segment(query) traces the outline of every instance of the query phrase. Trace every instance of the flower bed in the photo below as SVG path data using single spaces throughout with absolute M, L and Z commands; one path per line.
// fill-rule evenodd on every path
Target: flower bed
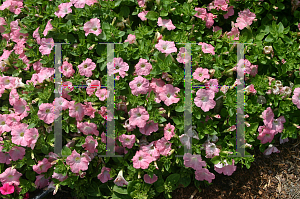
M 209 185 L 216 178 L 214 173 L 232 175 L 238 165 L 245 166 L 249 169 L 254 159 L 252 151 L 253 146 L 259 146 L 260 151 L 266 155 L 280 152 L 274 145 L 276 139 L 281 143 L 288 142 L 288 138 L 297 138 L 300 126 L 300 103 L 299 48 L 300 14 L 298 1 L 286 2 L 281 0 L 266 2 L 215 0 L 211 2 L 160 0 L 153 1 L 137 0 L 114 1 L 90 0 L 52 1 L 6 0 L 0 7 L 1 58 L 0 96 L 1 100 L 0 131 L 1 146 L 0 163 L 1 198 L 28 198 L 35 189 L 54 188 L 54 195 L 61 186 L 67 186 L 74 190 L 79 198 L 154 198 L 162 193 L 167 198 L 171 198 L 171 194 L 180 184 L 185 187 L 194 182 L 197 188 L 201 184 Z

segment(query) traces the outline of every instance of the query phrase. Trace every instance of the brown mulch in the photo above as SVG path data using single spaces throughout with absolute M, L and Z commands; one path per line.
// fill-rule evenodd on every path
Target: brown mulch
M 289 139 L 289 142 L 280 145 L 279 142 L 274 144 L 280 151 L 280 153 L 273 153 L 269 156 L 265 156 L 260 152 L 258 148 L 255 148 L 251 154 L 255 154 L 255 161 L 251 163 L 250 169 L 242 168 L 239 164 L 232 176 L 226 176 L 222 174 L 215 173 L 215 178 L 213 181 L 213 185 L 206 187 L 199 187 L 203 191 L 199 192 L 192 182 L 187 188 L 178 188 L 172 193 L 173 199 L 222 199 L 226 198 L 235 199 L 253 199 L 257 198 L 264 199 L 271 198 L 269 199 L 290 198 L 295 199 L 300 198 L 300 136 L 296 139 Z M 70 194 L 72 190 L 67 187 L 63 187 L 63 189 L 59 190 L 56 195 L 49 194 L 43 199 L 56 199 L 60 198 L 71 199 Z M 156 199 L 164 199 L 162 194 Z
M 289 139 L 289 142 L 280 145 L 279 142 L 274 144 L 280 151 L 280 153 L 273 153 L 269 156 L 265 156 L 260 152 L 258 148 L 255 148 L 252 154 L 255 154 L 255 160 L 251 165 L 250 169 L 240 167 L 239 165 L 232 176 L 224 176 L 226 175 L 216 173 L 213 181 L 213 185 L 206 187 L 200 187 L 201 192 L 192 184 L 185 188 L 178 188 L 172 193 L 173 199 L 222 199 L 227 198 L 234 199 L 248 199 L 259 198 L 263 199 L 268 198 L 273 199 L 290 198 L 295 199 L 300 198 L 300 135 L 297 139 Z

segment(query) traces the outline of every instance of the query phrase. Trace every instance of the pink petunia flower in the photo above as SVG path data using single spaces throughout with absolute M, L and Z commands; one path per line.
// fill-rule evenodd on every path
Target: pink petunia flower
M 6 195 L 14 193 L 14 186 L 9 184 L 10 183 L 5 183 L 1 188 L 0 186 L 0 191 L 2 195 Z
M 87 94 L 90 96 L 93 94 L 96 89 L 100 89 L 101 85 L 101 84 L 99 80 L 91 80 L 89 81 L 88 79 L 87 83 L 88 87 L 86 89 Z
M 206 17 L 206 26 L 207 28 L 211 28 L 212 27 L 214 23 L 214 19 L 217 18 L 217 15 L 211 14 L 213 13 L 208 13 Z
M 143 11 L 139 13 L 138 16 L 142 21 L 146 21 L 148 19 L 145 17 L 149 11 Z
M 69 166 L 70 164 L 71 171 L 74 173 L 79 173 L 79 171 L 84 171 L 88 169 L 89 162 L 85 156 L 80 156 L 80 154 L 76 152 L 76 151 L 74 148 L 71 155 L 67 157 L 66 162 Z
M 214 178 L 215 180 L 215 176 L 212 172 L 211 174 L 208 169 L 204 168 L 203 168 L 199 170 L 196 170 L 195 173 L 195 179 L 199 181 L 201 181 L 205 180 L 209 182 L 210 184 Z
M 70 2 L 75 6 L 73 7 L 80 8 L 84 8 L 86 3 L 87 3 L 87 0 L 71 0 Z
M 77 121 L 78 122 L 82 121 L 82 120 L 84 117 L 84 106 L 80 103 L 76 103 L 75 105 L 75 101 L 71 101 L 70 103 L 69 101 L 69 116 L 71 117 L 75 117 Z
M 234 159 L 232 159 L 232 165 L 229 165 L 226 160 L 224 160 L 225 164 L 221 163 L 221 160 L 218 164 L 214 165 L 214 170 L 220 174 L 224 173 L 222 174 L 226 175 L 231 176 L 236 169 L 237 168 L 234 164 Z
M 129 85 L 132 90 L 131 89 L 132 94 L 138 96 L 140 94 L 146 94 L 148 93 L 149 85 L 149 80 L 146 80 L 148 79 L 141 77 L 143 76 L 137 76 L 139 77 L 135 77 L 134 80 L 132 80 L 129 84 Z
M 198 18 L 202 18 L 200 19 L 205 20 L 207 15 L 207 12 L 205 8 L 201 8 L 195 7 L 195 11 L 197 11 L 197 12 L 194 16 Z
M 205 53 L 212 53 L 210 54 L 215 55 L 214 48 L 211 44 L 203 43 L 204 42 L 200 42 L 197 44 L 202 46 L 202 51 Z
M 0 17 L 0 33 L 4 33 L 5 31 L 5 29 L 3 25 L 7 25 L 7 24 L 4 18 L 2 17 Z M 1 6 L 0 5 L 0 7 L 1 7 Z
M 178 97 L 175 93 L 181 92 L 180 91 L 180 89 L 176 87 L 175 87 L 171 84 L 168 84 L 164 85 L 161 91 L 161 93 L 159 93 L 159 96 L 162 101 L 164 101 L 164 103 L 168 106 L 169 106 L 174 103 L 178 103 L 180 101 L 180 97 L 179 99 Z
M 53 27 L 51 23 L 52 19 L 51 19 L 47 22 L 44 32 L 43 30 L 43 35 L 46 36 L 47 36 L 48 32 L 49 31 L 53 29 Z
M 29 141 L 26 143 L 28 143 L 27 147 L 31 147 L 31 149 L 35 149 L 34 148 L 39 136 L 38 130 L 35 128 L 29 128 L 31 129 L 27 129 L 27 130 L 24 137 L 25 137 L 25 140 Z
M 121 186 L 128 185 L 128 182 L 124 179 L 123 174 L 123 170 L 120 170 L 117 177 L 114 181 L 114 182 L 117 186 Z
M 201 109 L 205 112 L 209 111 L 209 110 L 214 108 L 216 104 L 216 102 L 212 99 L 214 99 L 215 93 L 212 91 L 211 90 L 199 89 L 196 94 L 196 96 L 194 100 L 194 104 L 195 103 L 197 107 L 201 107 Z
M 38 27 L 33 33 L 33 38 L 35 38 L 37 42 L 37 44 L 41 45 L 40 40 L 41 42 L 40 36 L 38 31 L 40 27 Z
M 235 26 L 239 28 L 241 30 L 245 28 L 245 27 L 249 27 L 252 23 L 254 20 L 256 16 L 254 13 L 250 12 L 249 8 L 243 11 L 240 11 L 238 14 L 239 16 L 236 20 Z
M 57 7 L 59 8 L 58 12 L 53 13 L 58 17 L 62 17 L 60 18 L 66 17 L 64 16 L 70 13 L 72 13 L 72 8 L 71 10 L 72 3 L 70 2 L 66 3 L 62 3 Z
M 140 147 L 140 151 L 141 150 L 144 152 L 148 153 L 153 159 L 153 161 L 156 161 L 160 156 L 160 154 L 158 150 L 155 145 L 156 145 L 156 141 L 152 141 L 150 144 L 146 145 Z
M 188 62 L 188 56 L 191 56 L 186 54 L 187 52 L 185 48 L 183 47 L 181 47 L 179 53 L 177 54 L 177 58 L 176 58 L 179 63 L 183 63 L 184 64 Z
M 45 123 L 50 124 L 54 122 L 54 120 L 58 118 L 54 111 L 54 107 L 53 104 L 49 103 L 43 103 L 39 106 L 39 110 L 37 114 L 40 120 L 43 120 Z
M 255 94 L 258 92 L 256 91 L 253 84 L 250 85 L 245 88 L 246 94 L 247 95 L 251 94 L 249 93 Z
M 206 89 L 209 90 L 214 91 L 212 92 L 217 93 L 219 92 L 218 83 L 218 79 L 210 79 L 209 81 L 205 83 Z
M 201 170 L 203 166 L 204 167 L 206 166 L 206 162 L 204 161 L 202 161 L 201 155 L 193 155 L 189 153 L 185 153 L 183 157 L 184 161 L 185 168 L 186 167 L 190 167 L 196 170 Z
M 101 173 L 97 175 L 97 177 L 102 183 L 106 183 L 108 180 L 112 180 L 114 178 L 111 178 L 109 173 L 111 170 L 111 169 L 106 167 L 102 167 L 101 172 Z
M 145 2 L 148 0 L 137 0 L 139 7 L 144 7 L 145 6 Z
M 108 73 L 110 76 L 113 74 L 119 73 L 122 78 L 124 78 L 126 74 L 125 72 L 129 70 L 129 65 L 125 62 L 123 62 L 123 59 L 119 57 L 120 58 L 114 58 L 113 62 L 111 62 L 107 63 L 107 67 Z
M 204 148 L 205 146 L 206 156 L 204 157 L 209 158 L 213 158 L 214 156 L 218 156 L 220 151 L 220 149 L 218 149 L 214 143 L 206 142 L 203 145 Z
M 156 141 L 155 146 L 161 155 L 167 156 L 170 151 L 171 151 L 171 147 L 172 143 L 164 138 L 163 136 L 162 138 Z
M 210 77 L 210 75 L 208 73 L 208 69 L 206 68 L 203 69 L 202 67 L 198 68 L 197 68 L 193 74 L 193 78 L 201 82 L 205 81 L 203 80 L 205 79 L 209 79 Z
M 272 153 L 280 153 L 280 152 L 276 147 L 271 144 L 270 144 L 267 149 L 264 149 L 266 150 L 262 153 L 265 155 L 270 155 Z
M 133 126 L 139 126 L 137 127 L 141 128 L 145 127 L 146 123 L 146 122 L 149 118 L 149 115 L 147 111 L 144 107 L 139 106 L 139 107 L 131 109 L 129 112 L 129 116 L 130 116 L 129 120 L 129 124 Z
M 49 55 L 51 52 L 54 46 L 54 42 L 53 38 L 42 38 L 40 44 L 39 51 L 40 51 L 42 55 Z
M 75 69 L 74 71 L 72 64 L 67 62 L 68 61 L 64 61 L 61 67 L 61 72 L 62 72 L 64 76 L 69 77 L 73 76 L 74 72 L 75 74 Z
M 170 140 L 175 134 L 174 129 L 175 131 L 175 126 L 171 125 L 171 123 L 169 123 L 165 126 L 164 131 L 164 137 L 166 140 Z
M 128 135 L 122 134 L 122 135 L 118 137 L 119 141 L 121 142 L 123 147 L 126 147 L 130 149 L 132 148 L 135 142 L 135 137 L 134 133 L 133 135 Z
M 294 91 L 292 98 L 293 105 L 294 103 L 296 105 L 299 110 L 300 108 L 300 88 L 295 88 Z
M 34 171 L 39 174 L 49 171 L 47 170 L 52 167 L 51 163 L 49 162 L 47 158 L 45 158 L 41 161 L 40 162 L 39 160 L 37 165 L 33 165 L 33 171 Z
M 273 139 L 275 134 L 275 130 L 273 130 L 265 126 L 261 126 L 258 128 L 259 134 L 257 138 L 257 139 L 261 140 L 261 143 L 264 144 L 268 142 L 271 143 Z
M 146 169 L 150 166 L 149 165 L 153 160 L 152 156 L 149 156 L 151 155 L 143 151 L 139 150 L 138 152 L 137 150 L 135 156 L 131 159 L 133 162 L 133 167 L 137 169 L 142 168 L 142 169 Z
M 77 127 L 79 131 L 86 135 L 90 135 L 95 134 L 93 135 L 99 136 L 99 131 L 97 129 L 97 125 L 95 123 L 91 123 L 87 122 L 81 123 L 77 121 Z
M 161 78 L 157 79 L 156 78 L 152 78 L 152 80 L 150 84 L 150 86 L 155 93 L 160 93 L 164 90 L 163 87 L 165 84 L 165 83 Z
M 22 160 L 24 158 L 25 154 L 25 148 L 16 146 L 12 147 L 8 153 L 12 160 L 15 161 L 20 160 L 18 159 Z
M 145 174 L 144 177 L 144 181 L 148 184 L 152 184 L 157 181 L 158 178 L 154 173 L 152 178 L 149 178 L 151 177 L 147 174 Z
M 85 143 L 81 146 L 83 147 L 91 153 L 92 153 L 99 151 L 95 148 L 98 146 L 98 143 L 96 139 L 95 139 L 91 136 L 87 136 L 85 140 Z
M 23 146 L 27 146 L 28 144 L 28 140 L 26 140 L 25 135 L 25 134 L 27 130 L 27 128 L 29 125 L 25 123 L 20 123 L 20 124 L 14 127 L 11 132 L 12 138 L 12 143 Z
M 152 68 L 152 66 L 150 62 L 149 64 L 147 59 L 140 58 L 138 63 L 135 66 L 135 73 L 139 76 L 145 75 L 145 76 L 150 74 L 150 72 Z
M 160 39 L 158 43 L 155 46 L 155 48 L 159 50 L 160 52 L 165 53 L 166 53 L 166 55 L 167 57 L 170 53 L 177 52 L 177 47 L 176 49 L 174 41 L 170 42 L 171 41 L 165 41 L 161 39 Z
M 61 182 L 62 182 L 68 178 L 68 176 L 67 175 L 63 176 L 63 174 L 53 172 L 52 178 L 54 178 L 60 181 Z
M 0 182 L 1 180 L 2 184 L 7 183 L 10 185 L 17 185 L 17 187 L 20 183 L 19 178 L 23 175 L 16 170 L 17 169 L 12 169 L 12 167 L 8 167 L 10 168 L 6 168 L 6 170 L 2 173 L 0 175 Z
M 35 183 L 36 187 L 40 189 L 44 188 L 49 185 L 49 181 L 50 177 L 46 179 L 44 175 L 45 174 L 41 174 L 41 175 L 36 176 L 36 179 Z
M 265 111 L 262 112 L 262 116 L 263 120 L 265 126 L 269 128 L 272 128 L 272 123 L 274 118 L 274 114 L 271 108 L 272 107 L 268 107 Z
M 228 19 L 229 17 L 234 15 L 234 6 L 231 6 L 227 8 L 228 13 L 227 11 L 227 13 L 223 15 L 224 19 Z
M 169 30 L 174 30 L 176 28 L 173 24 L 171 19 L 163 19 L 160 17 L 159 16 L 157 24 L 158 26 L 162 26 L 163 28 L 167 28 Z
M 93 75 L 92 71 L 96 68 L 96 64 L 89 58 L 88 58 L 79 65 L 78 66 L 79 71 L 80 75 L 88 77 L 91 77 Z
M 99 99 L 101 101 L 105 101 L 105 98 L 106 100 L 109 96 L 109 92 L 111 92 L 106 89 L 97 89 L 96 93 L 95 94 Z
M 8 154 L 10 153 L 5 152 L 0 152 L 0 163 L 5 164 L 10 164 L 12 159 L 11 160 L 11 156 Z M 2 151 L 2 149 L 0 150 Z
M 136 42 L 136 36 L 131 34 L 129 34 L 127 38 L 124 42 L 129 42 L 129 44 L 132 44 Z
M 9 121 L 7 121 L 9 115 L 5 114 L 1 115 L 3 114 L 0 114 L 0 135 L 4 132 L 9 132 L 11 131 L 11 127 L 8 125 L 10 124 Z
M 85 23 L 83 28 L 85 32 L 85 36 L 86 36 L 91 33 L 95 34 L 97 37 L 100 33 L 101 35 L 102 29 L 100 29 L 101 23 L 100 25 L 100 20 L 96 18 L 92 18 L 91 20 Z

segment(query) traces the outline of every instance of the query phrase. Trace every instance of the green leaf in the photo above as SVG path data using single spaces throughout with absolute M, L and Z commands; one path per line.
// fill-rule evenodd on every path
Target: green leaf
M 155 21 L 158 19 L 159 14 L 153 11 L 149 11 L 145 17 L 150 20 Z
M 72 153 L 70 149 L 66 146 L 64 146 L 62 150 L 62 156 L 65 157 L 70 156 Z
M 211 161 L 213 164 L 218 164 L 220 161 L 220 156 L 216 156 L 212 158 Z
M 166 183 L 170 182 L 173 186 L 174 185 L 178 182 L 180 178 L 180 174 L 172 174 L 168 176 L 166 180 Z
M 171 164 L 171 160 L 170 159 L 166 159 L 166 162 L 165 160 L 164 165 L 167 171 L 169 171 Z
M 49 153 L 48 146 L 44 144 L 43 144 L 41 148 L 42 153 L 47 154 Z
M 284 29 L 284 27 L 282 23 L 280 22 L 278 25 L 278 33 L 283 33 Z
M 180 103 L 179 102 L 175 108 L 175 111 L 178 112 L 183 112 L 184 111 L 184 107 L 185 107 L 183 102 Z
M 292 45 L 294 43 L 292 41 L 288 36 L 284 35 L 283 38 L 283 40 L 287 43 Z
M 133 195 L 135 194 L 132 192 L 136 191 L 137 187 L 141 187 L 141 183 L 139 181 L 135 180 L 136 181 L 130 181 L 128 184 L 127 188 L 127 192 L 132 198 L 132 194 Z
M 164 183 L 164 180 L 160 178 L 154 183 L 154 187 L 155 186 L 157 192 L 160 193 L 164 191 L 164 185 L 163 187 Z
M 114 184 L 113 191 L 118 193 L 121 194 L 128 194 L 127 189 L 126 188 L 115 185 Z
M 191 177 L 189 176 L 184 176 L 186 177 L 182 177 L 180 180 L 180 183 L 185 187 L 187 187 L 191 182 Z
M 28 180 L 33 181 L 37 178 L 34 176 L 36 176 L 34 171 L 31 171 L 29 170 L 25 172 L 25 175 Z
M 125 6 L 121 6 L 120 13 L 120 15 L 124 17 L 125 18 L 127 18 L 130 13 L 130 11 L 129 7 Z
M 37 125 L 35 123 L 33 123 L 29 124 L 30 125 L 26 128 L 29 129 L 33 128 Z
M 294 17 L 296 18 L 300 18 L 300 11 L 296 11 L 298 10 L 294 11 Z
M 271 35 L 270 33 L 265 39 L 265 42 L 274 42 L 274 39 Z
M 123 0 L 119 0 L 115 1 L 115 7 L 118 7 L 122 1 Z

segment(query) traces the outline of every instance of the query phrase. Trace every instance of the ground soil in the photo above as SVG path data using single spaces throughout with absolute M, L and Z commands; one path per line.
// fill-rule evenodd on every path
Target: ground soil
M 268 156 L 263 155 L 258 148 L 253 149 L 253 153 L 255 156 L 255 160 L 251 165 L 250 169 L 242 168 L 239 164 L 232 176 L 224 176 L 226 175 L 216 173 L 213 181 L 213 185 L 206 187 L 199 187 L 203 191 L 199 192 L 192 182 L 190 186 L 178 188 L 172 193 L 173 199 L 253 199 L 257 198 L 266 199 L 268 198 L 273 199 L 290 198 L 295 199 L 300 198 L 300 136 L 296 139 L 292 139 L 288 142 L 283 144 L 276 143 L 274 144 L 280 151 L 280 153 L 274 153 Z M 62 187 L 53 197 L 52 193 L 48 194 L 44 199 L 73 199 L 70 194 L 72 190 L 66 187 Z M 156 199 L 163 199 L 165 198 L 161 195 Z

